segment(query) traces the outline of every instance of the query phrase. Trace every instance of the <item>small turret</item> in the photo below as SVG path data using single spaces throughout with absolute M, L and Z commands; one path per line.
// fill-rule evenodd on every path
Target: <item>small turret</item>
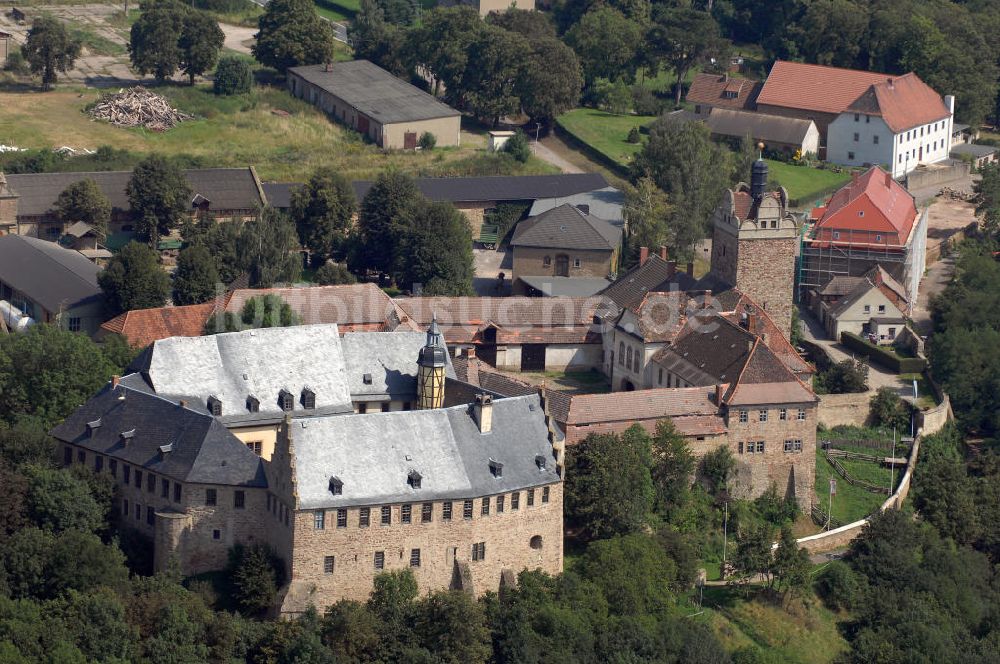
M 441 408 L 444 398 L 445 370 L 447 362 L 447 354 L 435 316 L 428 329 L 425 346 L 420 349 L 418 357 L 418 375 L 417 394 L 420 409 Z
M 768 172 L 768 166 L 761 158 L 754 162 L 752 169 L 751 188 L 751 196 L 754 201 L 758 202 L 765 196 L 767 188 Z

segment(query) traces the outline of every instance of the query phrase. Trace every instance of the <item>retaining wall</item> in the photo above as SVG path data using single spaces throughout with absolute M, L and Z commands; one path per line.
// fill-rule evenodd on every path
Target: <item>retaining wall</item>
M 968 177 L 971 171 L 971 165 L 965 162 L 953 162 L 950 166 L 933 168 L 924 170 L 920 169 L 911 172 L 905 177 L 906 188 L 910 191 L 927 187 L 942 186 L 960 179 Z
M 839 425 L 856 426 L 864 426 L 869 418 L 871 392 L 838 394 L 830 394 L 818 395 L 820 400 L 818 408 L 817 418 L 818 422 L 827 428 L 832 428 Z

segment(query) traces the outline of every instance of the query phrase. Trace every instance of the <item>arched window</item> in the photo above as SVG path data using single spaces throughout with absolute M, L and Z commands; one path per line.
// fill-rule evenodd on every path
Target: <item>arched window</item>
M 624 366 L 625 354 L 624 343 L 620 341 L 619 345 L 618 356 L 619 364 Z
M 626 354 L 626 365 L 630 370 L 632 366 L 632 347 L 628 347 Z
M 634 360 L 633 370 L 637 373 L 640 371 L 641 364 L 640 361 L 640 356 L 641 354 L 639 350 L 636 350 Z
M 541 535 L 536 535 L 531 537 L 529 545 L 533 549 L 539 550 L 543 548 L 543 539 Z

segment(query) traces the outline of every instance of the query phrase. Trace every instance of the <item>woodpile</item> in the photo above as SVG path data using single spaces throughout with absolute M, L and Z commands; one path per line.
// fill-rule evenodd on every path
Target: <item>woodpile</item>
M 945 199 L 950 200 L 968 201 L 972 200 L 975 196 L 974 192 L 948 187 L 944 187 L 939 191 L 939 196 Z
M 117 126 L 130 127 L 142 126 L 153 131 L 165 131 L 172 128 L 178 124 L 193 117 L 172 108 L 168 100 L 164 97 L 154 93 L 141 86 L 121 90 L 116 94 L 107 94 L 91 109 L 90 114 L 96 119 L 105 120 Z

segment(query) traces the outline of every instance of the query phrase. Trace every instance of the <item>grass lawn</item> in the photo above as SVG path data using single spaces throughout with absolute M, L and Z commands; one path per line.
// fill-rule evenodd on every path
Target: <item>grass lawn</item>
M 360 9 L 360 5 L 359 0 L 313 0 L 316 8 L 316 12 L 321 16 L 330 20 L 342 23 L 351 21 Z
M 871 514 L 887 499 L 888 495 L 871 493 L 860 487 L 851 485 L 839 475 L 826 459 L 822 449 L 816 448 L 816 467 L 815 492 L 818 506 L 827 511 L 829 504 L 829 479 L 837 479 L 837 492 L 833 499 L 832 510 L 833 518 L 845 524 L 861 519 Z M 848 472 L 873 483 L 887 483 L 889 471 L 868 463 L 855 461 L 842 461 Z M 869 466 L 873 475 L 862 477 L 861 472 L 869 473 L 868 469 L 861 470 L 858 465 Z M 874 478 L 874 470 L 882 473 L 878 480 Z M 898 477 L 902 469 L 897 469 Z M 873 453 L 870 449 L 865 453 Z
M 917 392 L 918 396 L 917 403 L 922 408 L 932 408 L 938 405 L 934 393 L 925 377 L 923 373 L 905 373 L 899 374 L 898 379 L 912 391 L 913 380 L 917 380 Z M 909 431 L 904 434 L 909 436 Z
M 0 92 L 0 143 L 28 148 L 63 146 L 95 149 L 104 144 L 138 153 L 158 153 L 199 158 L 207 165 L 223 167 L 255 166 L 261 179 L 279 181 L 302 180 L 319 165 L 330 166 L 351 178 L 370 178 L 391 165 L 414 175 L 437 175 L 508 174 L 507 164 L 485 153 L 482 132 L 463 131 L 461 148 L 440 148 L 426 152 L 383 151 L 362 141 L 359 135 L 331 121 L 318 110 L 278 88 L 262 87 L 247 97 L 221 98 L 212 94 L 208 85 L 192 87 L 167 85 L 156 90 L 172 99 L 179 109 L 195 114 L 196 118 L 164 133 L 121 128 L 92 120 L 81 110 L 99 97 L 96 91 L 84 88 L 61 89 L 51 92 Z M 510 174 L 555 172 L 554 168 L 532 157 L 526 165 L 517 165 Z
M 835 173 L 831 170 L 824 170 L 803 166 L 798 166 L 772 160 L 766 160 L 769 167 L 769 178 L 773 181 L 777 181 L 788 190 L 789 197 L 794 200 L 800 201 L 800 207 L 809 207 L 851 179 L 850 172 Z
M 833 661 L 849 647 L 837 628 L 839 616 L 825 608 L 817 600 L 810 600 L 808 604 L 797 604 L 788 610 L 768 600 L 755 598 L 745 599 L 740 591 L 726 587 L 706 587 L 704 591 L 705 614 L 692 619 L 705 621 L 716 634 L 726 649 L 731 652 L 755 646 L 769 655 L 766 661 L 793 663 L 825 664 Z
M 644 126 L 655 120 L 655 116 L 617 115 L 592 108 L 578 108 L 559 116 L 559 122 L 566 130 L 577 138 L 613 160 L 624 165 L 628 164 L 633 156 L 642 149 L 642 143 L 630 144 L 626 140 L 631 128 Z

